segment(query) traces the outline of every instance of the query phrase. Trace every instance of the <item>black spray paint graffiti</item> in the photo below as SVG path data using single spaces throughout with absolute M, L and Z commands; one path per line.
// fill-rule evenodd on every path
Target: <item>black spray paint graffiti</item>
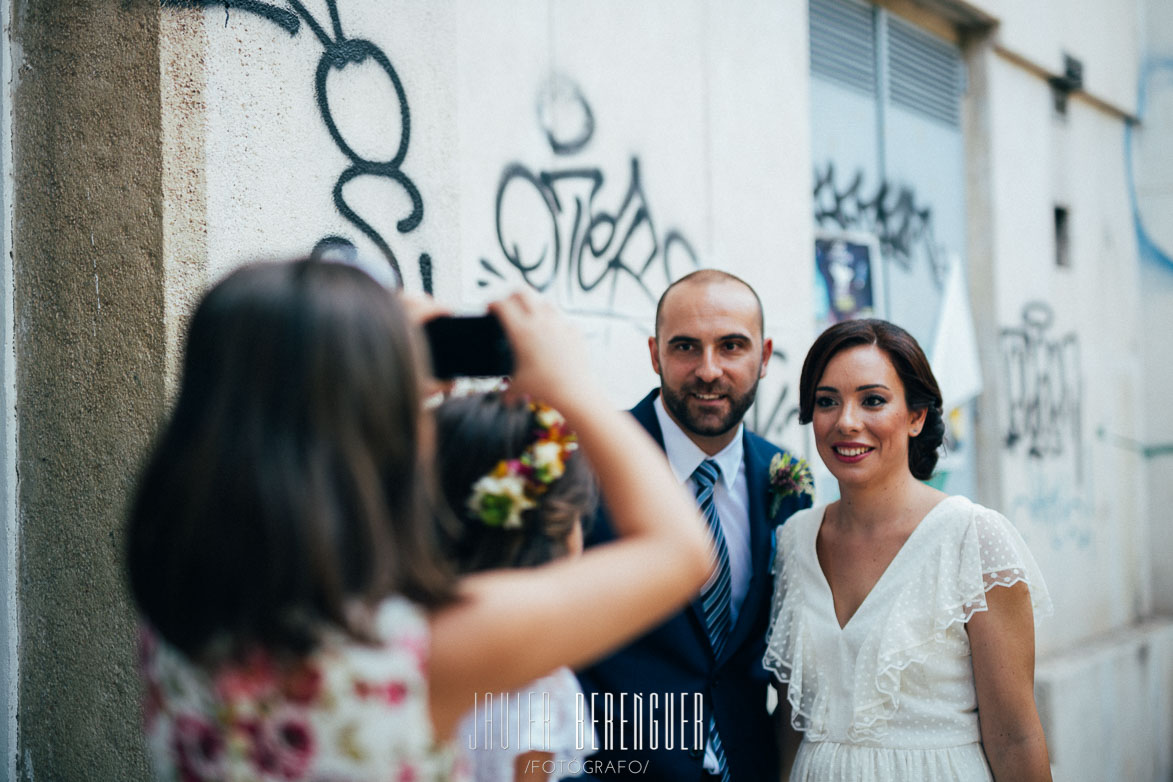
M 1021 327 L 1001 329 L 1000 340 L 1006 389 L 1008 420 L 1005 443 L 1011 451 L 1023 446 L 1029 458 L 1040 459 L 1061 456 L 1069 452 L 1074 458 L 1077 479 L 1082 477 L 1081 430 L 1082 386 L 1078 338 L 1073 332 L 1054 338 L 1048 333 L 1054 321 L 1054 313 L 1048 304 L 1032 301 L 1023 308 Z
M 348 201 L 344 192 L 346 185 L 363 177 L 387 179 L 397 183 L 411 202 L 411 212 L 396 222 L 396 229 L 404 234 L 414 230 L 423 219 L 423 201 L 415 182 L 401 170 L 410 139 L 410 112 L 402 82 L 386 54 L 375 44 L 368 40 L 346 37 L 343 31 L 336 0 L 325 0 L 331 20 L 331 31 L 327 31 L 299 0 L 286 0 L 287 9 L 270 3 L 247 0 L 161 0 L 161 6 L 188 7 L 224 7 L 227 21 L 228 10 L 233 9 L 258 15 L 280 26 L 291 35 L 297 35 L 303 21 L 325 48 L 315 74 L 315 95 L 320 114 L 333 141 L 349 161 L 349 165 L 340 175 L 333 190 L 333 201 L 342 216 L 371 241 L 389 262 L 401 286 L 402 276 L 397 257 L 384 237 L 357 213 Z M 372 61 L 390 81 L 399 103 L 401 129 L 397 149 L 384 159 L 372 160 L 358 153 L 344 138 L 331 111 L 328 92 L 331 75 L 352 65 L 361 65 Z M 425 252 L 419 256 L 419 268 L 425 292 L 432 292 L 432 260 Z M 329 236 L 318 243 L 313 255 L 351 243 L 343 237 Z
M 760 394 L 751 410 L 746 423 L 747 427 L 760 436 L 780 441 L 790 426 L 797 423 L 799 412 L 797 400 L 788 400 L 790 384 L 785 382 L 771 403 Z M 774 347 L 770 360 L 771 374 L 784 372 L 782 366 L 787 360 L 786 353 Z
M 865 193 L 863 172 L 858 170 L 846 185 L 837 185 L 834 163 L 829 161 L 822 170 L 816 168 L 814 172 L 814 217 L 819 228 L 868 231 L 878 236 L 884 257 L 898 261 L 907 269 L 911 263 L 915 247 L 922 246 L 933 272 L 940 282 L 945 260 L 933 237 L 931 207 L 917 205 L 915 192 L 909 187 L 883 182 L 871 194 Z
M 613 212 L 598 204 L 596 200 L 605 183 L 605 173 L 598 167 L 572 167 L 536 172 L 517 161 L 505 167 L 496 194 L 496 237 L 504 259 L 533 289 L 557 293 L 569 310 L 616 317 L 615 306 L 620 283 L 631 283 L 651 301 L 656 301 L 661 290 L 682 274 L 700 267 L 696 255 L 686 238 L 674 229 L 658 234 L 643 187 L 639 159 L 632 156 L 625 196 Z M 552 150 L 563 159 L 585 149 L 592 137 L 595 125 L 594 114 L 578 87 L 566 79 L 555 79 L 539 97 L 538 117 Z M 575 304 L 575 298 L 602 288 L 607 294 L 601 306 L 592 310 Z M 504 280 L 505 274 L 490 260 L 481 258 L 481 270 L 495 278 Z M 492 283 L 484 277 L 477 283 L 484 288 Z

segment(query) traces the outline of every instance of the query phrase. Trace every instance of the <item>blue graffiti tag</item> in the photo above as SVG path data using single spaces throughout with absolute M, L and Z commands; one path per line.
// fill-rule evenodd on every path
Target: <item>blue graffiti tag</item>
M 1130 202 L 1141 259 L 1158 263 L 1173 271 L 1173 259 L 1169 250 L 1159 247 L 1146 228 L 1141 215 L 1135 178 L 1134 137 L 1138 130 L 1137 126 L 1144 121 L 1146 115 L 1149 93 L 1155 87 L 1157 77 L 1166 73 L 1173 74 L 1173 57 L 1149 59 L 1142 68 L 1138 88 L 1137 115 L 1138 121 L 1126 123 L 1124 141 L 1126 172 Z

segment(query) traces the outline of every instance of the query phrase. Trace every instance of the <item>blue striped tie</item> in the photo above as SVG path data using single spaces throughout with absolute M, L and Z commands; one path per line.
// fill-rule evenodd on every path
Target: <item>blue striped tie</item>
M 719 659 L 728 636 L 731 619 L 731 573 L 727 546 L 715 505 L 714 485 L 720 471 L 718 465 L 713 460 L 705 460 L 697 467 L 692 476 L 695 485 L 698 505 L 709 527 L 715 551 L 715 574 L 701 591 L 702 608 L 708 636 L 715 660 Z M 730 774 L 724 748 L 717 730 L 714 713 L 710 710 L 709 729 L 709 740 L 718 765 L 720 775 L 723 782 L 728 782 Z

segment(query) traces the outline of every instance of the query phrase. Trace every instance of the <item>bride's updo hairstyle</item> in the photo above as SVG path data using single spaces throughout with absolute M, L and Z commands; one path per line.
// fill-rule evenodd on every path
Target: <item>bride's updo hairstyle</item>
M 913 476 L 920 480 L 926 480 L 931 476 L 939 457 L 938 451 L 943 441 L 945 429 L 942 413 L 942 395 L 925 354 L 915 339 L 901 327 L 881 319 L 856 319 L 835 324 L 826 329 L 814 342 L 805 359 L 801 374 L 799 394 L 799 419 L 802 424 L 811 423 L 813 416 L 816 388 L 827 366 L 836 354 L 843 350 L 859 346 L 874 345 L 886 354 L 905 388 L 905 402 L 910 410 L 926 409 L 926 418 L 919 434 L 909 440 L 909 466 Z

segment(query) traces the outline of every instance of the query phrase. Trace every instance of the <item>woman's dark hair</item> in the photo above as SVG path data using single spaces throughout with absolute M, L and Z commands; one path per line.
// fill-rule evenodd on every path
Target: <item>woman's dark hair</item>
M 931 476 L 939 457 L 938 450 L 943 441 L 945 429 L 942 413 L 942 395 L 925 354 L 915 339 L 901 327 L 881 319 L 855 319 L 831 325 L 817 338 L 807 354 L 802 368 L 799 393 L 799 422 L 810 423 L 813 417 L 816 387 L 831 359 L 842 350 L 863 345 L 874 345 L 887 355 L 905 388 L 905 401 L 910 410 L 926 409 L 926 418 L 919 434 L 909 440 L 909 467 L 915 478 L 925 480 Z
M 370 639 L 367 622 L 375 603 L 394 593 L 427 607 L 445 603 L 454 593 L 454 576 L 441 557 L 433 526 L 438 500 L 425 441 L 430 420 L 421 415 L 421 356 L 415 334 L 395 296 L 363 272 L 343 264 L 302 260 L 251 265 L 237 270 L 205 294 L 190 322 L 179 397 L 141 476 L 129 518 L 128 561 L 131 590 L 143 614 L 166 640 L 193 658 L 226 642 L 225 653 L 238 654 L 253 645 L 300 655 L 313 649 L 325 627 L 339 628 L 356 638 Z
M 598 500 L 594 478 L 582 453 L 567 458 L 563 475 L 548 486 L 535 507 L 523 512 L 520 530 L 488 525 L 469 511 L 468 504 L 473 484 L 492 471 L 499 461 L 518 458 L 538 437 L 541 427 L 526 402 L 506 403 L 497 392 L 450 398 L 436 409 L 438 474 L 442 493 L 459 522 L 445 537 L 445 546 L 459 573 L 470 573 L 496 568 L 537 566 L 565 554 L 567 541 L 577 519 L 590 519 Z

